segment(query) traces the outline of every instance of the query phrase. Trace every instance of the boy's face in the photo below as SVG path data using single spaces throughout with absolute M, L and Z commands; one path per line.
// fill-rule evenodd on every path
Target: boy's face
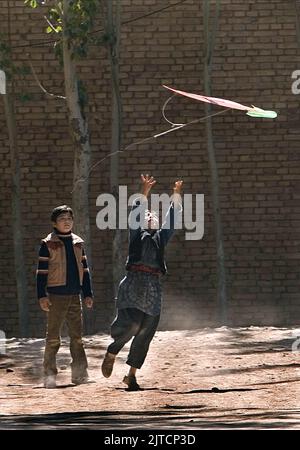
M 152 211 L 147 210 L 145 214 L 144 225 L 144 227 L 143 228 L 147 230 L 155 230 L 159 229 L 159 221 L 157 216 L 155 212 L 150 212 Z
M 69 213 L 62 213 L 57 217 L 56 222 L 53 222 L 53 226 L 61 233 L 67 233 L 71 231 L 73 226 L 73 219 L 71 214 Z

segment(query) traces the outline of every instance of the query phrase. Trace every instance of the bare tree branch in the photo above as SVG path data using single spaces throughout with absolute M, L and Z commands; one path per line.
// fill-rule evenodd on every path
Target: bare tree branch
M 66 100 L 66 97 L 64 96 L 53 94 L 49 92 L 44 88 L 39 80 L 34 68 L 33 65 L 29 59 L 29 64 L 33 75 L 36 82 L 40 88 L 43 92 L 45 94 L 53 98 L 57 98 Z M 28 55 L 29 57 L 29 54 Z

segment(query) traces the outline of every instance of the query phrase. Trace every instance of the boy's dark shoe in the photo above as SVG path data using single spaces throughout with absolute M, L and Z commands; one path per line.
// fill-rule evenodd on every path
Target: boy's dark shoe
M 112 373 L 115 360 L 115 355 L 113 355 L 107 352 L 105 355 L 101 368 L 103 376 L 107 378 L 109 378 L 110 377 Z
M 133 375 L 126 375 L 123 380 L 124 383 L 127 384 L 128 388 L 127 390 L 130 391 L 136 391 L 143 390 L 139 385 L 136 380 L 136 377 Z

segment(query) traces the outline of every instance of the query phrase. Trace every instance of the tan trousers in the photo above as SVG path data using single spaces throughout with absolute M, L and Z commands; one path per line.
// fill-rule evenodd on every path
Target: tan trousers
M 60 346 L 60 339 L 62 324 L 66 322 L 70 339 L 70 351 L 72 358 L 71 368 L 72 370 L 72 380 L 80 379 L 82 377 L 87 376 L 87 361 L 82 339 L 82 308 L 79 295 L 55 295 L 49 294 L 49 299 L 51 303 L 50 310 L 47 314 L 47 323 L 46 344 L 44 356 L 44 375 L 57 375 L 56 356 Z

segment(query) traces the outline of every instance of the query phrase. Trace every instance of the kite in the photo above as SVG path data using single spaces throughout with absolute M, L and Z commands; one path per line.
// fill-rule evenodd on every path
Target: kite
M 217 98 L 194 94 L 179 90 L 176 90 L 165 85 L 162 86 L 167 89 L 177 94 L 191 98 L 195 100 L 202 101 L 208 103 L 215 104 L 226 108 L 243 110 L 248 112 L 246 114 L 252 117 L 261 118 L 276 118 L 278 114 L 274 111 L 270 111 L 259 108 L 252 105 L 252 107 L 246 106 L 236 102 L 224 99 Z
M 122 150 L 118 150 L 114 152 L 110 153 L 90 167 L 88 174 L 97 166 L 110 157 L 116 154 L 131 150 L 135 146 L 154 140 L 164 135 L 178 130 L 182 128 L 205 120 L 212 117 L 222 114 L 230 109 L 236 109 L 245 111 L 248 116 L 259 118 L 268 118 L 272 119 L 277 117 L 277 112 L 265 110 L 254 106 L 249 107 L 233 101 L 229 100 L 212 97 L 190 93 L 184 91 L 173 89 L 163 84 L 163 87 L 173 92 L 173 96 L 167 99 L 163 106 L 162 111 L 163 118 L 172 126 L 167 130 L 135 142 L 130 144 Z M 195 119 L 186 123 L 173 123 L 165 116 L 165 109 L 170 100 L 174 97 L 175 94 L 177 94 L 194 99 L 195 100 L 213 104 L 226 108 L 220 111 L 207 116 Z M 72 194 L 77 184 L 78 183 L 83 181 L 87 178 L 80 178 L 75 183 L 71 192 Z

